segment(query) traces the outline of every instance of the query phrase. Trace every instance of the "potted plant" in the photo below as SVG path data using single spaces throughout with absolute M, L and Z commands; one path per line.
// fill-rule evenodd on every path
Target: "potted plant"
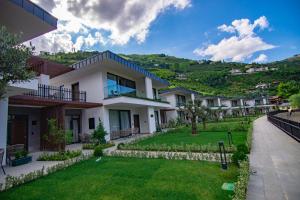
M 28 152 L 24 150 L 23 151 L 19 151 L 15 153 L 15 158 L 16 159 L 12 160 L 12 166 L 16 166 L 26 164 L 32 161 L 32 156 L 28 156 Z

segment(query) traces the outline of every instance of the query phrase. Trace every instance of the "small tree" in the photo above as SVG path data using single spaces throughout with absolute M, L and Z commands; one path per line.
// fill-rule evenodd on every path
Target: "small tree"
M 291 95 L 296 94 L 300 92 L 300 84 L 297 82 L 293 80 L 283 83 L 282 81 L 278 86 L 277 89 L 277 95 L 286 99 L 290 97 Z
M 34 77 L 34 73 L 27 70 L 26 65 L 26 61 L 32 54 L 33 47 L 27 47 L 22 44 L 18 44 L 20 43 L 19 36 L 11 34 L 4 26 L 0 26 L 0 78 L 1 76 L 0 83 L 0 98 L 3 98 L 6 92 L 6 89 L 9 83 L 15 83 L 19 81 L 26 81 Z
M 65 131 L 57 126 L 57 120 L 52 118 L 53 119 L 48 119 L 48 134 L 44 134 L 43 139 L 46 141 L 50 142 L 56 146 L 58 147 L 58 151 L 61 151 L 59 152 L 66 150 L 62 147 L 65 146 L 67 144 L 71 143 L 71 141 L 72 139 L 70 130 Z
M 289 100 L 290 104 L 292 107 L 298 109 L 296 108 L 300 108 L 300 93 L 296 94 L 295 94 L 291 96 L 290 96 Z
M 106 142 L 105 135 L 107 135 L 107 133 L 104 128 L 101 120 L 100 120 L 98 125 L 94 131 L 92 135 L 92 137 L 96 142 L 97 146 L 99 144 L 105 144 Z
M 201 105 L 201 101 L 195 100 L 193 104 L 193 102 L 189 102 L 182 108 L 180 110 L 184 111 L 185 114 L 191 119 L 192 133 L 193 135 L 197 134 L 197 117 L 201 117 L 200 118 L 204 117 L 206 120 L 206 113 L 205 115 L 203 114 L 207 112 L 207 107 L 205 107 Z

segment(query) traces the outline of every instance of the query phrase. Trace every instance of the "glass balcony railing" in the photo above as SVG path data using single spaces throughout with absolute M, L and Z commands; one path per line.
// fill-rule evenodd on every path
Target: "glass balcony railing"
M 104 87 L 104 97 L 107 98 L 112 98 L 122 96 L 132 97 L 142 99 L 153 100 L 151 101 L 166 102 L 164 101 L 163 101 L 159 98 L 152 99 L 147 97 L 145 93 L 142 93 L 135 89 L 120 85 L 111 85 Z M 167 101 L 166 103 L 168 103 Z

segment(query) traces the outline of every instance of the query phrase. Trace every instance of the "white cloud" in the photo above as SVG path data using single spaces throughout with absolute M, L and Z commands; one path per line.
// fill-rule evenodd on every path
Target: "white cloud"
M 67 34 L 76 38 L 73 44 L 76 48 L 88 47 L 92 47 L 98 43 L 104 45 L 108 43 L 115 45 L 125 45 L 132 39 L 136 40 L 139 43 L 144 42 L 149 32 L 151 24 L 155 21 L 159 14 L 163 13 L 167 9 L 172 7 L 178 10 L 185 9 L 191 5 L 191 0 L 158 0 L 154 1 L 144 0 L 91 0 L 87 1 L 83 0 L 71 0 L 67 1 L 53 0 L 33 0 L 34 2 L 43 7 L 59 19 L 57 30 L 50 33 L 46 36 L 42 36 L 38 39 L 34 39 L 34 43 L 41 42 L 49 44 L 49 49 L 60 49 L 56 47 L 54 48 L 51 45 L 52 38 L 56 38 L 60 34 Z M 63 48 L 67 46 L 62 45 L 63 51 L 71 51 L 71 49 Z M 94 36 L 89 34 L 93 31 L 96 32 Z M 109 33 L 104 37 L 101 33 Z M 42 46 L 47 49 L 45 45 L 37 45 Z
M 269 22 L 265 16 L 261 16 L 261 17 L 257 19 L 251 24 L 250 19 L 241 19 L 232 21 L 231 25 L 224 24 L 216 28 L 221 31 L 230 33 L 234 34 L 235 33 L 237 34 L 228 38 L 223 38 L 219 43 L 215 44 L 209 44 L 204 47 L 195 49 L 194 53 L 202 57 L 210 57 L 208 58 L 215 61 L 220 60 L 229 60 L 238 62 L 243 61 L 248 58 L 251 58 L 252 54 L 256 52 L 271 49 L 276 47 L 263 41 L 263 39 L 256 35 L 255 31 L 254 33 L 255 28 L 259 28 L 261 31 L 269 26 Z
M 264 54 L 260 54 L 257 58 L 252 61 L 253 62 L 258 63 L 262 63 L 267 61 L 268 59 L 268 57 Z

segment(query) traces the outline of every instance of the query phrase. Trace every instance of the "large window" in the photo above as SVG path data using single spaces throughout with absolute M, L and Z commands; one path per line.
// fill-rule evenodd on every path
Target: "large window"
M 128 110 L 109 110 L 109 115 L 110 127 L 110 131 L 112 132 L 114 131 L 127 130 L 131 128 L 130 111 Z
M 176 102 L 177 106 L 184 106 L 186 104 L 186 100 L 185 96 L 181 95 L 176 95 Z
M 136 85 L 134 81 L 128 79 L 112 74 L 108 73 L 107 76 L 107 93 L 106 97 L 116 96 L 123 95 L 131 95 L 135 96 L 136 94 Z

